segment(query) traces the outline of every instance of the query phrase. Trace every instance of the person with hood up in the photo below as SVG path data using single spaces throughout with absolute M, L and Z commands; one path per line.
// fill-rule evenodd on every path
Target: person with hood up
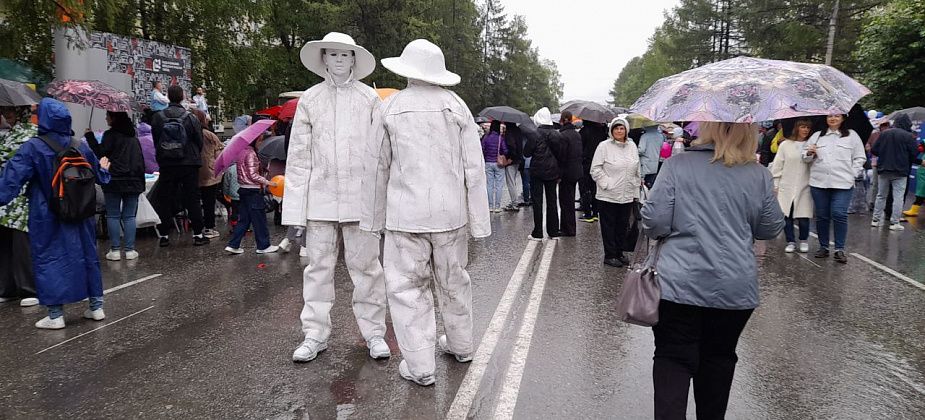
M 582 178 L 583 146 L 581 135 L 572 122 L 572 113 L 564 110 L 560 115 L 561 154 L 563 159 L 559 160 L 561 175 L 561 180 L 559 184 L 559 206 L 561 211 L 559 229 L 560 236 L 574 237 L 576 232 L 575 192 L 577 183 Z
M 536 134 L 528 137 L 524 147 L 524 156 L 531 159 L 530 167 L 531 185 L 531 196 L 533 207 L 534 228 L 528 239 L 540 241 L 543 237 L 544 194 L 546 202 L 545 210 L 546 214 L 546 231 L 549 238 L 559 238 L 559 227 L 557 185 L 561 177 L 559 161 L 563 159 L 561 151 L 562 143 L 561 134 L 554 128 L 550 110 L 546 106 L 534 113 L 533 120 L 538 128 Z M 574 211 L 573 205 L 563 211 Z
M 334 278 L 340 243 L 343 243 L 346 265 L 354 286 L 352 301 L 354 314 L 371 358 L 389 358 L 392 352 L 384 340 L 386 332 L 386 283 L 380 259 L 380 236 L 376 233 L 360 230 L 362 186 L 365 168 L 374 164 L 368 154 L 368 147 L 373 135 L 373 117 L 381 101 L 374 90 L 360 81 L 374 71 L 376 63 L 373 55 L 346 34 L 331 32 L 322 39 L 305 43 L 300 54 L 302 63 L 310 71 L 325 79 L 306 90 L 300 98 L 292 125 L 285 176 L 282 224 L 288 226 L 305 227 L 305 249 L 309 263 L 303 271 L 303 291 L 304 305 L 300 316 L 304 340 L 293 353 L 293 362 L 309 362 L 326 349 L 332 326 L 330 312 L 335 300 Z M 415 205 L 419 201 L 403 200 L 406 205 Z
M 484 159 L 487 182 L 487 189 L 490 211 L 496 213 L 502 211 L 501 204 L 503 189 L 504 175 L 506 166 L 502 166 L 502 161 L 506 162 L 508 150 L 501 131 L 501 121 L 496 120 L 491 122 L 488 133 L 481 140 L 481 145 Z
M 144 159 L 145 171 L 146 174 L 152 174 L 159 171 L 159 167 L 156 158 L 156 154 L 152 132 L 152 127 L 149 125 L 150 121 L 150 116 L 147 116 L 137 125 L 136 130 L 137 137 L 139 141 Z
M 27 188 L 23 188 L 20 194 L 8 204 L 0 207 L 0 302 L 19 300 L 19 306 L 26 307 L 38 305 L 40 301 L 36 298 L 35 283 L 30 252 L 28 227 L 29 213 Z M 29 121 L 31 115 L 30 106 L 0 106 L 0 162 L 10 161 L 23 144 L 37 135 L 38 127 Z
M 644 132 L 641 136 L 639 143 L 638 150 L 640 162 L 640 171 L 646 186 L 651 189 L 653 186 L 657 176 L 659 165 L 659 160 L 662 143 L 664 142 L 664 137 L 659 130 L 657 126 L 644 127 Z
M 144 159 L 140 143 L 136 136 L 135 127 L 127 113 L 107 111 L 106 120 L 110 128 L 103 133 L 102 144 L 98 143 L 95 134 L 87 128 L 85 138 L 89 146 L 98 157 L 106 157 L 112 162 L 110 183 L 102 186 L 105 200 L 107 227 L 110 240 L 110 249 L 104 257 L 109 261 L 120 261 L 124 249 L 126 260 L 138 259 L 138 253 L 135 249 L 136 228 L 135 219 L 138 207 L 139 195 L 145 191 L 145 178 Z
M 917 157 L 919 153 L 916 138 L 912 131 L 912 122 L 908 115 L 903 113 L 898 115 L 894 120 L 893 127 L 881 133 L 877 141 L 871 149 L 871 153 L 877 157 L 878 191 L 871 226 L 876 227 L 883 226 L 880 220 L 885 208 L 888 194 L 892 189 L 893 199 L 892 211 L 890 215 L 890 230 L 897 231 L 905 230 L 900 223 L 900 219 L 904 204 L 908 179 L 912 165 L 918 161 Z
M 443 53 L 439 47 L 425 39 L 410 41 L 399 57 L 382 59 L 382 65 L 395 74 L 408 78 L 407 88 L 389 97 L 376 115 L 370 153 L 374 161 L 368 165 L 369 174 L 365 177 L 361 229 L 370 232 L 385 231 L 383 263 L 389 296 L 389 307 L 395 332 L 403 359 L 399 365 L 400 376 L 423 387 L 435 383 L 435 353 L 436 345 L 462 363 L 471 361 L 474 350 L 471 282 L 468 271 L 468 237 L 482 238 L 490 236 L 491 228 L 486 190 L 485 167 L 476 125 L 467 105 L 459 96 L 445 87 L 459 84 L 460 76 L 446 70 Z M 432 283 L 438 294 L 445 334 L 437 338 Z
M 29 238 L 37 292 L 40 303 L 48 308 L 48 315 L 34 325 L 41 329 L 64 329 L 63 305 L 89 299 L 89 308 L 83 316 L 98 322 L 106 317 L 103 308 L 103 290 L 99 260 L 97 254 L 95 220 L 91 218 L 75 223 L 63 223 L 51 212 L 48 201 L 52 194 L 52 181 L 57 153 L 41 139 L 34 137 L 23 144 L 11 160 L 5 163 L 0 174 L 0 206 L 6 205 L 20 194 L 22 187 L 29 182 Z M 66 148 L 72 141 L 71 116 L 64 104 L 52 98 L 43 98 L 38 107 L 39 135 Z M 88 146 L 81 143 L 78 149 L 96 173 L 97 183 L 104 184 L 110 182 L 109 161 L 105 156 L 99 161 Z
M 630 263 L 624 252 L 634 251 L 636 237 L 631 237 L 630 228 L 631 219 L 635 217 L 633 211 L 640 196 L 640 189 L 642 182 L 638 149 L 634 141 L 627 136 L 629 124 L 624 118 L 616 117 L 608 126 L 609 140 L 599 143 L 592 161 L 591 174 L 597 186 L 596 196 L 599 201 L 601 234 L 605 253 L 604 264 L 614 267 L 621 267 Z
M 599 219 L 599 210 L 598 205 L 595 199 L 596 190 L 596 186 L 590 172 L 592 161 L 598 146 L 601 142 L 607 140 L 607 125 L 585 119 L 583 127 L 579 131 L 582 143 L 582 177 L 579 182 L 580 198 L 581 201 L 580 206 L 582 213 L 581 221 L 592 223 Z

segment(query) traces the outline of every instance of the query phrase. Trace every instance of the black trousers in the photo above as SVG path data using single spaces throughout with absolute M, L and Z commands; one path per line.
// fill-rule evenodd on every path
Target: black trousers
M 736 364 L 738 359 L 735 351 L 739 337 L 754 310 L 727 310 L 686 305 L 661 300 L 659 306 L 659 322 L 653 329 L 655 341 L 655 352 L 653 368 L 655 403 L 655 419 L 685 419 L 691 378 L 694 383 L 694 392 L 697 420 L 724 419 Z
M 221 192 L 222 184 L 219 183 L 211 186 L 200 187 L 200 191 L 202 206 L 204 228 L 209 229 L 215 229 L 215 210 L 218 196 Z
M 0 225 L 0 297 L 9 298 L 31 298 L 36 296 L 33 270 L 28 233 Z
M 605 260 L 608 259 L 616 258 L 624 252 L 630 252 L 634 250 L 635 244 L 635 238 L 629 238 L 630 222 L 633 212 L 633 208 L 636 204 L 632 202 L 623 204 L 607 202 L 598 200 L 598 208 L 600 212 L 600 220 L 601 234 L 605 256 Z
M 557 181 L 553 180 L 549 181 L 543 180 L 536 178 L 531 178 L 531 193 L 534 222 L 534 228 L 532 234 L 534 238 L 543 238 L 544 194 L 545 196 L 545 209 L 546 231 L 549 237 L 555 237 L 559 236 L 559 224 L 557 190 Z
M 194 235 L 202 234 L 203 226 L 202 209 L 200 203 L 200 192 L 198 184 L 198 167 L 187 166 L 179 167 L 161 167 L 159 176 L 155 200 L 153 204 L 162 223 L 156 227 L 160 235 L 167 236 L 173 224 L 172 222 L 178 210 L 176 204 L 178 196 L 186 210 Z
M 579 182 L 579 186 L 581 201 L 581 209 L 586 217 L 594 216 L 599 214 L 599 209 L 597 208 L 596 195 L 596 184 L 590 174 L 590 167 L 585 167 L 584 175 Z
M 558 184 L 559 204 L 561 211 L 559 228 L 561 236 L 575 236 L 576 232 L 576 222 L 575 197 L 577 180 L 567 181 L 563 180 Z

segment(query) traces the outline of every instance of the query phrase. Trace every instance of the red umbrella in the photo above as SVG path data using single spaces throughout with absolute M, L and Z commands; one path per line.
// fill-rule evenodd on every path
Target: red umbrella
M 296 112 L 297 106 L 300 99 L 292 99 L 283 104 L 281 109 L 278 115 L 278 119 L 282 121 L 289 121 L 293 119 Z
M 268 116 L 275 119 L 277 118 L 282 108 L 283 107 L 278 105 L 259 110 L 254 113 L 257 115 L 263 115 Z

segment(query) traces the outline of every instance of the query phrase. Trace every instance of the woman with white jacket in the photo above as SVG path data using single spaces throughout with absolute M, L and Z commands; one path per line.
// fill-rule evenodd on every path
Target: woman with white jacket
M 810 176 L 810 165 L 802 160 L 802 146 L 809 137 L 812 130 L 812 122 L 807 119 L 800 119 L 795 123 L 791 137 L 779 144 L 777 152 L 771 166 L 771 171 L 778 202 L 785 215 L 785 221 L 784 230 L 787 242 L 785 252 L 790 253 L 795 252 L 797 248 L 793 223 L 796 221 L 799 227 L 799 252 L 806 254 L 809 250 L 808 240 L 810 219 L 813 215 L 813 203 L 809 184 Z
M 600 224 L 605 255 L 604 264 L 615 267 L 621 267 L 630 263 L 623 252 L 633 251 L 633 238 L 628 237 L 629 225 L 634 203 L 638 199 L 641 183 L 640 164 L 637 146 L 627 135 L 629 124 L 625 119 L 617 117 L 609 124 L 608 139 L 598 145 L 593 158 L 590 173 L 597 186 L 597 198 L 600 206 Z

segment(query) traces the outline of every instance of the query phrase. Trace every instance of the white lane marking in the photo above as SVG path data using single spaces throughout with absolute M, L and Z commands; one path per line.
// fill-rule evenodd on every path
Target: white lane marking
M 37 355 L 45 352 L 77 339 L 94 332 L 112 325 L 139 314 L 151 309 L 155 307 L 153 305 L 146 308 L 101 326 L 86 332 L 82 333 L 78 335 L 35 353 Z
M 803 259 L 812 264 L 818 268 L 822 268 L 821 266 L 808 258 L 801 254 L 798 256 Z
M 510 279 L 506 289 L 500 300 L 471 363 L 448 412 L 446 418 L 451 420 L 460 419 L 466 419 L 469 411 L 476 396 L 487 366 L 491 358 L 508 317 L 515 299 L 518 294 L 524 279 L 530 271 L 530 266 L 539 242 L 535 241 L 528 241 L 523 254 Z
M 557 241 L 549 241 L 544 249 L 534 284 L 524 316 L 520 331 L 512 351 L 511 360 L 503 382 L 503 386 L 493 418 L 498 419 L 512 419 L 516 405 L 527 358 L 531 346 L 534 329 L 543 295 L 552 259 Z
M 911 278 L 900 273 L 884 265 L 870 259 L 860 254 L 856 253 L 852 253 L 851 255 L 891 275 L 908 283 L 921 290 L 925 290 L 925 285 L 919 282 L 915 281 Z
M 122 289 L 128 287 L 144 282 L 148 280 L 162 276 L 162 274 L 153 274 L 133 281 L 104 290 L 104 294 L 108 294 Z

